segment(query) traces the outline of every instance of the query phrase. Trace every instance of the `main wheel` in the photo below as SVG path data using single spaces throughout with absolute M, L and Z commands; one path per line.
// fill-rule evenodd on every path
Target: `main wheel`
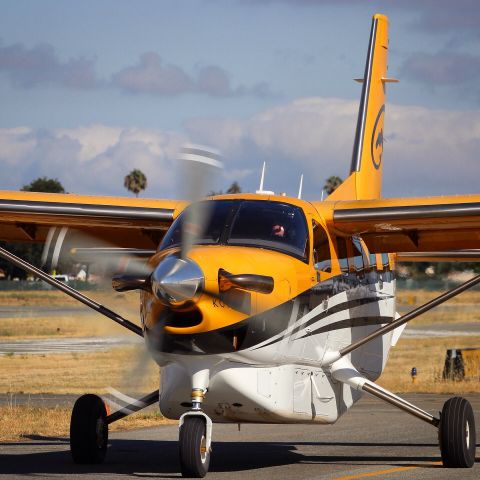
M 95 464 L 102 463 L 106 454 L 108 439 L 108 425 L 106 421 L 107 413 L 106 406 L 101 398 L 92 394 L 86 394 L 77 399 L 74 406 L 71 417 L 70 430 L 70 446 L 73 459 L 75 463 L 84 464 Z
M 441 415 L 439 429 L 439 440 L 443 465 L 450 468 L 471 468 L 475 463 L 476 436 L 474 414 L 470 403 L 465 399 L 461 397 L 453 397 L 444 404 Z
M 210 460 L 210 452 L 207 448 L 206 437 L 206 423 L 203 418 L 192 416 L 186 416 L 184 422 L 180 429 L 179 446 L 180 460 L 182 476 L 186 477 L 203 478 L 208 472 Z

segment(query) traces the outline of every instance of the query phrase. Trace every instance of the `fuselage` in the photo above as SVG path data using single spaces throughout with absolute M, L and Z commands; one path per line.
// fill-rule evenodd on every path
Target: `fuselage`
M 393 258 L 386 255 L 370 254 L 360 238 L 343 237 L 327 230 L 321 213 L 311 203 L 289 198 L 236 195 L 213 200 L 213 215 L 219 212 L 223 215 L 222 232 L 206 233 L 207 240 L 197 242 L 188 253 L 188 259 L 196 264 L 203 273 L 203 293 L 193 301 L 171 308 L 158 301 L 152 293 L 142 292 L 142 319 L 146 340 L 154 358 L 162 368 L 161 408 L 166 416 L 176 418 L 190 407 L 186 401 L 191 384 L 187 366 L 191 362 L 206 362 L 213 373 L 203 409 L 216 421 L 311 422 L 332 423 L 359 397 L 347 387 L 333 382 L 320 366 L 326 351 L 340 349 L 393 319 L 395 314 L 395 282 Z M 374 381 L 381 373 L 387 359 L 391 339 L 389 335 L 364 346 L 353 354 L 352 361 L 358 370 Z M 221 283 L 219 271 L 273 278 L 273 289 L 269 294 Z M 165 235 L 170 244 L 163 242 L 151 262 L 154 267 L 171 255 L 179 255 L 173 231 Z M 249 235 L 251 221 L 256 223 L 255 228 L 262 230 L 255 239 Z M 178 228 L 180 220 L 170 228 Z

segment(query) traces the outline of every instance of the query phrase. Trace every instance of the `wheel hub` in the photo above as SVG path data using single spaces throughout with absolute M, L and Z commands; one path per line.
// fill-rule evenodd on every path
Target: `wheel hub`
M 200 451 L 201 459 L 202 463 L 205 463 L 207 456 L 207 450 L 206 441 L 206 437 L 203 435 L 201 439 L 200 446 Z
M 467 450 L 470 446 L 470 429 L 468 421 L 466 423 L 465 431 L 466 431 L 465 435 L 466 437 L 466 442 Z

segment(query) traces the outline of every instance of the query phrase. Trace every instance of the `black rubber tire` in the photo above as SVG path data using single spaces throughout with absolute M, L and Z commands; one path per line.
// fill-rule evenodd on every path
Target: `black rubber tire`
M 108 425 L 106 421 L 107 414 L 106 407 L 102 399 L 96 395 L 90 394 L 86 394 L 77 399 L 72 411 L 70 427 L 70 444 L 71 452 L 74 462 L 80 464 L 97 464 L 102 463 L 105 457 L 108 443 Z
M 453 468 L 471 468 L 475 463 L 476 436 L 474 414 L 470 403 L 465 399 L 461 397 L 453 397 L 444 404 L 441 415 L 439 429 L 439 440 L 442 459 L 444 467 Z
M 181 471 L 183 477 L 198 478 L 204 478 L 208 471 L 210 460 L 210 451 L 206 451 L 206 423 L 204 418 L 192 416 L 184 418 L 184 422 L 180 429 L 179 444 Z

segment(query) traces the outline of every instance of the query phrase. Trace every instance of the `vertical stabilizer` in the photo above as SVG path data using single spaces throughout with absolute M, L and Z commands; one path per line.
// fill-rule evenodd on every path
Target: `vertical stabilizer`
M 387 77 L 388 42 L 388 18 L 381 14 L 375 14 L 373 17 L 365 71 L 363 78 L 358 80 L 363 84 L 354 143 L 350 173 L 346 181 L 329 196 L 328 200 L 367 199 L 373 199 L 381 197 L 385 106 L 385 83 L 397 81 Z

